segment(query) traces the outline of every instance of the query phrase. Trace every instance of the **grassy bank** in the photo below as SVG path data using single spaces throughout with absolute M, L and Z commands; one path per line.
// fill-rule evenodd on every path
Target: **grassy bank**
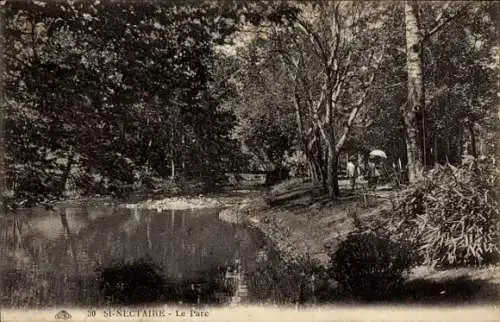
M 296 257 L 301 255 L 308 254 L 322 263 L 327 265 L 329 259 L 328 254 L 350 232 L 354 229 L 353 221 L 354 215 L 366 219 L 375 216 L 383 210 L 388 209 L 392 206 L 390 201 L 391 193 L 385 192 L 359 194 L 345 193 L 343 198 L 333 201 L 322 191 L 321 187 L 315 186 L 306 180 L 296 179 L 274 186 L 264 194 L 250 203 L 240 205 L 239 213 L 243 216 L 248 223 L 261 229 L 273 240 L 284 257 Z
M 330 255 L 351 231 L 355 230 L 355 220 L 361 219 L 366 222 L 376 219 L 382 211 L 392 209 L 392 202 L 398 192 L 377 190 L 378 191 L 351 193 L 345 190 L 342 198 L 334 201 L 325 196 L 320 187 L 314 186 L 306 180 L 295 180 L 283 183 L 272 188 L 262 196 L 249 203 L 240 205 L 238 213 L 244 217 L 246 222 L 260 229 L 273 241 L 283 258 L 290 259 L 308 255 L 326 267 L 330 265 Z M 395 294 L 395 298 L 410 302 L 427 301 L 434 303 L 451 303 L 464 301 L 474 303 L 499 298 L 500 270 L 498 265 L 479 268 L 460 268 L 440 270 L 427 266 L 418 266 L 412 270 L 401 294 Z

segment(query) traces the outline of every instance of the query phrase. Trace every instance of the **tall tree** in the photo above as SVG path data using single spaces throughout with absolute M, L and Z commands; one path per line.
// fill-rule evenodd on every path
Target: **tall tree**
M 235 1 L 191 3 L 182 4 L 152 0 L 139 3 L 112 1 L 7 1 L 5 5 L 5 91 L 8 110 L 6 114 L 7 159 L 10 187 L 20 193 L 58 195 L 76 168 L 82 176 L 76 181 L 85 189 L 93 186 L 92 178 L 98 176 L 110 179 L 117 185 L 129 185 L 135 181 L 134 173 L 148 167 L 153 173 L 163 176 L 185 170 L 182 175 L 200 178 L 223 173 L 226 167 L 232 165 L 237 148 L 236 142 L 229 137 L 236 118 L 230 112 L 221 108 L 222 96 L 218 94 L 213 77 L 215 54 L 213 48 L 236 30 L 241 4 Z
M 300 14 L 288 15 L 289 20 L 293 23 L 293 32 L 301 36 L 292 38 L 293 44 L 281 52 L 293 75 L 296 101 L 297 121 L 299 129 L 299 136 L 303 142 L 306 133 L 318 133 L 323 143 L 326 164 L 325 181 L 329 196 L 334 197 L 339 195 L 338 176 L 338 159 L 360 111 L 364 108 L 377 70 L 383 58 L 384 42 L 375 31 L 381 29 L 379 4 L 351 2 L 319 2 L 305 4 Z M 309 130 L 304 130 L 304 118 L 306 114 L 310 120 Z M 310 156 L 310 152 L 306 149 L 305 154 Z M 291 46 L 295 51 L 290 51 Z
M 406 36 L 407 69 L 408 77 L 408 99 L 407 106 L 402 105 L 404 109 L 403 114 L 406 130 L 407 164 L 409 182 L 415 182 L 418 178 L 422 176 L 423 164 L 419 142 L 419 135 L 421 126 L 419 122 L 422 118 L 422 114 L 425 105 L 424 88 L 422 69 L 422 46 L 420 34 L 420 29 L 418 25 L 416 4 L 405 1 Z
M 405 1 L 404 10 L 405 14 L 406 36 L 406 46 L 408 83 L 408 101 L 402 108 L 406 131 L 406 138 L 408 177 L 410 183 L 419 180 L 422 176 L 424 165 L 423 155 L 425 152 L 425 119 L 425 92 L 423 68 L 423 52 L 425 44 L 428 40 L 431 37 L 457 17 L 465 12 L 467 5 L 460 5 L 458 10 L 450 10 L 448 2 L 443 6 L 437 15 L 433 25 L 428 28 L 423 25 L 420 20 L 419 13 L 420 3 L 413 1 Z

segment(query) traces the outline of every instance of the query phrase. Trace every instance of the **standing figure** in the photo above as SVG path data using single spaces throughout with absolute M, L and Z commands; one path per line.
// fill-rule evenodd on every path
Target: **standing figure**
M 369 160 L 368 165 L 368 183 L 369 187 L 374 188 L 377 186 L 378 180 L 380 175 L 380 171 L 377 169 L 377 165 L 374 160 Z
M 351 183 L 351 188 L 354 192 L 355 188 L 357 173 L 357 168 L 353 161 L 355 161 L 351 158 L 350 158 L 347 164 L 347 174 L 349 179 Z

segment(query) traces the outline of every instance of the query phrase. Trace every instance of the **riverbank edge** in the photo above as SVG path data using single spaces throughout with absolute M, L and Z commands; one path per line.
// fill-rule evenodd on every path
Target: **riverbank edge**
M 291 260 L 305 256 L 309 256 L 324 265 L 329 266 L 329 256 L 332 246 L 355 227 L 348 217 L 349 207 L 340 211 L 336 208 L 343 205 L 334 201 L 328 202 L 323 205 L 313 204 L 312 208 L 306 207 L 300 200 L 296 203 L 284 204 L 276 206 L 272 206 L 274 196 L 267 191 L 250 201 L 223 209 L 219 215 L 219 219 L 229 222 L 237 223 L 260 230 L 273 244 L 284 260 Z M 319 215 L 323 220 L 329 216 L 325 213 L 332 213 L 337 212 L 339 216 L 344 216 L 351 229 L 340 234 L 333 234 L 324 230 L 320 230 L 315 234 L 310 233 L 315 227 L 312 220 Z M 389 201 L 385 200 L 359 214 L 361 217 L 372 216 L 383 210 L 388 209 L 391 205 Z M 293 222 L 298 216 L 304 218 L 298 226 Z
M 283 259 L 291 260 L 308 255 L 326 267 L 330 267 L 330 255 L 337 245 L 354 227 L 353 219 L 350 215 L 354 210 L 359 218 L 368 218 L 390 209 L 392 204 L 390 195 L 382 196 L 370 195 L 367 206 L 359 207 L 361 201 L 354 199 L 339 201 L 328 201 L 314 202 L 314 198 L 308 196 L 290 200 L 278 206 L 273 206 L 273 198 L 287 192 L 271 193 L 273 187 L 268 190 L 260 192 L 257 198 L 249 199 L 242 203 L 223 209 L 220 219 L 241 224 L 261 231 L 265 237 L 270 240 Z M 497 285 L 500 294 L 500 265 L 492 265 L 484 267 L 469 267 L 445 269 L 438 269 L 426 265 L 415 267 L 408 277 L 408 281 L 422 279 L 434 281 L 441 281 L 465 278 L 473 280 L 482 280 Z M 341 227 L 336 229 L 331 228 L 336 222 L 340 222 Z
M 239 189 L 231 184 L 221 185 L 211 185 L 210 189 L 206 186 L 206 182 L 200 180 L 174 181 L 170 179 L 159 179 L 157 178 L 154 185 L 149 186 L 145 185 L 134 187 L 131 184 L 116 186 L 116 190 L 109 190 L 103 193 L 96 192 L 82 193 L 78 190 L 66 190 L 60 194 L 34 195 L 26 195 L 16 196 L 12 190 L 5 191 L 0 201 L 0 215 L 9 213 L 18 209 L 41 208 L 55 208 L 69 204 L 87 204 L 105 202 L 112 204 L 141 203 L 150 200 L 159 200 L 171 198 L 173 199 L 178 198 L 194 199 L 200 196 L 222 196 L 233 190 Z
M 125 196 L 119 197 L 109 194 L 74 195 L 48 199 L 31 203 L 18 202 L 12 199 L 6 201 L 4 206 L 0 201 L 2 212 L 6 214 L 17 209 L 43 208 L 50 209 L 63 207 L 74 204 L 111 204 L 126 208 L 137 208 L 159 210 L 158 208 L 172 209 L 181 210 L 186 209 L 218 208 L 222 209 L 230 207 L 238 203 L 245 195 L 252 195 L 266 187 L 256 187 L 252 189 L 246 189 L 238 187 L 227 186 L 212 192 L 204 193 L 161 193 L 153 189 L 136 191 Z M 162 207 L 155 207 L 157 202 L 159 204 L 163 203 Z M 174 203 L 181 201 L 183 204 L 179 206 Z

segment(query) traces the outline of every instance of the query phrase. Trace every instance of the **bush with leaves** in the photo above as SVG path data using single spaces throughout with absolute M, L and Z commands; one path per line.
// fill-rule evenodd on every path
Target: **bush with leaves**
M 339 293 L 360 300 L 377 300 L 384 299 L 403 283 L 408 272 L 417 262 L 410 244 L 394 241 L 386 234 L 369 230 L 363 231 L 357 230 L 349 235 L 344 241 L 340 243 L 336 251 L 330 255 L 331 261 L 331 276 L 339 283 Z
M 398 203 L 393 220 L 394 233 L 410 238 L 417 244 L 426 264 L 431 264 L 439 267 L 462 266 L 477 266 L 497 262 L 499 258 L 498 233 L 500 214 L 496 193 L 497 177 L 491 163 L 484 160 L 470 163 L 457 168 L 450 165 L 440 167 L 431 171 L 424 180 L 405 192 L 402 198 Z
M 271 302 L 275 304 L 308 303 L 316 301 L 325 301 L 329 299 L 331 292 L 328 270 L 316 260 L 306 255 L 290 260 L 284 260 L 280 258 L 276 261 L 268 260 L 258 262 L 256 270 L 248 274 L 248 287 L 251 300 L 262 303 L 267 303 Z

